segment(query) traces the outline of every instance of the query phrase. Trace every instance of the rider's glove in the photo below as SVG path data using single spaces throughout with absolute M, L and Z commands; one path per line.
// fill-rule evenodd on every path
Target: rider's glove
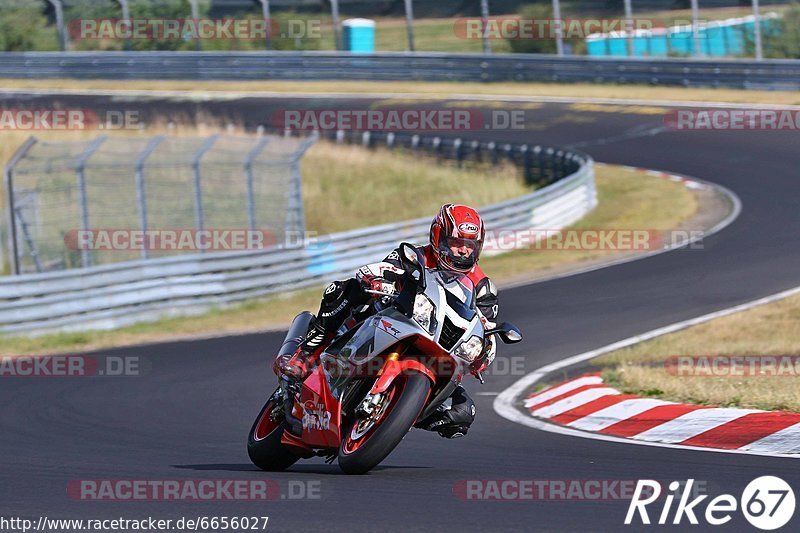
M 394 294 L 396 290 L 395 284 L 389 281 L 384 277 L 388 273 L 389 275 L 398 273 L 402 271 L 393 266 L 389 263 L 377 263 L 362 267 L 356 274 L 356 278 L 364 290 L 369 290 Z M 372 295 L 376 298 L 381 298 L 381 295 Z

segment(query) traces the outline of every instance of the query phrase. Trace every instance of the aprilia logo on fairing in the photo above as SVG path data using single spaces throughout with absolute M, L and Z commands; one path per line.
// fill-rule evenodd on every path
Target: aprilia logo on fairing
M 795 508 L 795 497 L 791 486 L 782 479 L 774 476 L 762 476 L 750 482 L 744 490 L 739 501 L 731 494 L 723 494 L 711 499 L 707 504 L 704 513 L 700 515 L 710 525 L 722 525 L 728 523 L 740 504 L 742 513 L 749 523 L 758 529 L 773 530 L 782 527 L 792 518 Z M 678 494 L 681 483 L 673 480 L 668 487 L 670 492 L 666 496 L 657 521 L 659 525 L 666 525 L 672 513 L 672 505 L 675 498 L 679 497 L 679 502 L 674 512 L 671 524 L 678 525 L 685 519 L 691 524 L 695 525 L 699 523 L 695 508 L 709 496 L 699 495 L 690 500 L 694 479 L 688 479 L 682 492 Z M 662 491 L 661 484 L 654 480 L 639 480 L 627 512 L 624 523 L 628 525 L 632 524 L 637 514 L 642 524 L 651 525 L 651 520 L 646 507 L 660 498 Z
M 303 406 L 304 411 L 304 415 L 302 419 L 302 425 L 304 429 L 319 430 L 329 430 L 330 428 L 331 413 L 324 409 L 324 404 L 315 404 L 308 400 Z

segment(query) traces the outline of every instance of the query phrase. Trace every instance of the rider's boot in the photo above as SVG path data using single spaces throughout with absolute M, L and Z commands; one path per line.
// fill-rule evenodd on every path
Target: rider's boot
M 362 292 L 358 281 L 352 279 L 345 281 L 336 281 L 330 284 L 324 292 L 319 311 L 311 325 L 308 333 L 294 354 L 290 356 L 281 356 L 275 361 L 276 373 L 296 383 L 303 380 L 308 374 L 325 346 L 332 339 L 355 305 L 363 303 L 366 297 Z
M 290 356 L 281 358 L 277 361 L 279 373 L 289 379 L 290 381 L 299 382 L 307 377 L 311 368 L 326 344 L 329 337 L 324 328 L 316 321 L 314 321 L 305 339 L 298 347 L 294 354 Z

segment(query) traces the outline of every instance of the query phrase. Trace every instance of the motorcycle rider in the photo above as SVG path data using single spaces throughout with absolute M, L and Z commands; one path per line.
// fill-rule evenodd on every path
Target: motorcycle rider
M 303 380 L 323 349 L 336 335 L 337 331 L 351 313 L 372 301 L 373 295 L 364 291 L 395 292 L 405 270 L 404 261 L 399 249 L 395 249 L 382 262 L 369 264 L 359 269 L 355 277 L 344 281 L 335 281 L 326 288 L 317 314 L 305 338 L 293 355 L 276 359 L 274 369 L 278 375 L 295 382 Z M 498 298 L 496 286 L 477 265 L 483 244 L 485 231 L 482 219 L 475 209 L 464 205 L 444 204 L 430 226 L 430 244 L 421 247 L 426 267 L 464 274 L 473 282 L 479 314 L 487 329 L 494 327 L 498 311 Z M 476 406 L 465 390 L 460 384 L 452 394 L 450 408 L 441 408 L 425 419 L 417 422 L 414 426 L 437 432 L 443 437 L 454 438 L 465 435 L 474 420 Z M 471 366 L 472 373 L 479 374 L 492 363 L 496 350 L 494 339 L 489 337 L 486 351 Z

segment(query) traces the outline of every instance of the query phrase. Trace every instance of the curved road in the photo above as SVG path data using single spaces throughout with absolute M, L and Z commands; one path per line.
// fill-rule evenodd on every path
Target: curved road
M 536 431 L 504 420 L 492 411 L 493 396 L 518 379 L 520 375 L 491 375 L 485 386 L 469 383 L 478 403 L 478 418 L 467 438 L 449 442 L 427 432 L 413 431 L 381 467 L 364 477 L 347 477 L 320 459 L 304 462 L 281 474 L 262 473 L 250 465 L 245 448 L 246 433 L 274 379 L 267 363 L 283 335 L 272 333 L 118 349 L 102 355 L 136 355 L 146 360 L 147 372 L 140 378 L 50 379 L 5 379 L 0 387 L 0 516 L 79 518 L 270 515 L 270 530 L 427 531 L 622 531 L 628 501 L 462 501 L 453 495 L 454 484 L 466 479 L 609 480 L 659 479 L 667 481 L 694 478 L 705 483 L 710 494 L 738 494 L 751 479 L 775 473 L 800 490 L 800 462 L 793 460 L 636 446 L 574 438 Z M 501 348 L 501 357 L 526 357 L 525 371 L 635 334 L 800 285 L 800 198 L 798 134 L 794 132 L 660 132 L 661 116 L 632 109 L 589 109 L 563 104 L 547 104 L 525 113 L 534 130 L 501 132 L 502 139 L 563 145 L 575 143 L 600 161 L 679 172 L 723 184 L 741 197 L 744 211 L 730 227 L 705 241 L 705 250 L 681 250 L 583 274 L 502 291 L 501 314 L 522 327 L 527 342 Z M 273 479 L 287 492 L 290 482 L 319 482 L 320 500 L 255 502 L 85 502 L 67 497 L 67 483 L 79 479 Z M 309 102 L 251 98 L 204 104 L 155 99 L 142 103 L 97 97 L 57 98 L 68 105 L 125 106 L 163 115 L 200 109 L 244 116 L 252 127 L 272 110 Z M 740 514 L 716 530 L 748 530 L 748 523 Z M 0 102 L 36 105 L 50 100 L 5 95 Z M 312 105 L 364 106 L 363 100 L 333 102 L 317 97 Z M 786 528 L 797 530 L 797 516 Z

